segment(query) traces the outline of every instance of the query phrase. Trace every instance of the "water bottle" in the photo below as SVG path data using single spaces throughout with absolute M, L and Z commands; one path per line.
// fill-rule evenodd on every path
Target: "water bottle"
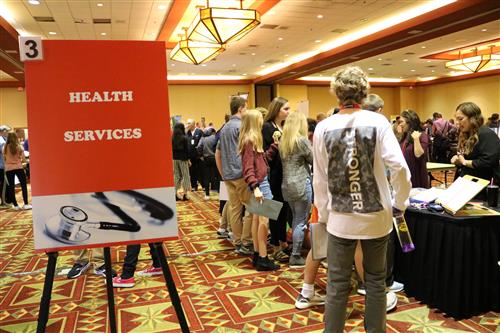
M 413 244 L 409 230 L 406 222 L 404 218 L 404 215 L 400 214 L 402 215 L 395 216 L 393 217 L 393 221 L 400 244 L 403 252 L 406 253 L 413 251 L 415 249 L 415 245 Z

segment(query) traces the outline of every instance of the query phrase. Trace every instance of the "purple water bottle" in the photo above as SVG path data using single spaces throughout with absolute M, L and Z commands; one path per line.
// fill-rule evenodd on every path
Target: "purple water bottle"
M 393 217 L 393 221 L 400 244 L 403 252 L 406 253 L 413 251 L 415 249 L 415 245 L 413 243 L 408 227 L 403 214 L 398 214 Z

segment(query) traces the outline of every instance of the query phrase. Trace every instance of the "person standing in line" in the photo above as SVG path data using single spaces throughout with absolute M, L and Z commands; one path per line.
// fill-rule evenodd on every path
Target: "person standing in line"
M 387 241 L 393 225 L 392 221 L 393 215 L 400 216 L 408 204 L 408 198 L 411 187 L 410 174 L 397 140 L 387 120 L 383 115 L 362 109 L 360 104 L 367 95 L 369 85 L 367 75 L 359 67 L 347 67 L 337 72 L 331 83 L 331 89 L 337 96 L 340 106 L 340 112 L 319 123 L 316 128 L 313 141 L 314 171 L 313 186 L 319 221 L 327 224 L 328 238 L 328 273 L 327 298 L 325 312 L 325 333 L 342 333 L 345 325 L 347 300 L 351 287 L 350 281 L 357 239 L 361 241 L 364 257 L 363 263 L 366 280 L 365 328 L 368 333 L 386 333 L 386 294 L 385 290 Z M 391 182 L 395 195 L 392 203 L 385 168 L 390 170 Z
M 7 136 L 7 134 L 10 129 L 7 125 L 3 125 L 1 126 L 0 127 L 0 208 L 8 208 L 11 206 L 7 204 L 5 197 L 6 193 L 5 170 L 3 154 L 3 148 L 6 142 Z
M 189 200 L 188 194 L 191 189 L 191 185 L 189 167 L 189 146 L 188 139 L 185 133 L 185 128 L 183 123 L 178 123 L 174 126 L 172 140 L 173 157 L 174 165 L 174 180 L 176 191 L 176 201 L 181 200 Z M 183 191 L 181 196 L 180 192 L 181 187 Z
M 28 202 L 28 195 L 26 175 L 23 166 L 23 162 L 25 162 L 24 151 L 21 145 L 15 132 L 9 132 L 7 135 L 7 139 L 3 149 L 3 154 L 7 184 L 7 201 L 13 205 L 12 209 L 16 210 L 20 210 L 21 208 L 17 203 L 15 192 L 15 177 L 17 176 L 21 186 L 24 205 L 22 209 L 27 210 L 31 209 L 32 207 Z
M 214 128 L 208 128 L 204 131 L 204 135 L 200 141 L 197 147 L 198 152 L 201 157 L 202 173 L 202 182 L 205 192 L 204 200 L 210 200 L 210 188 L 214 191 L 219 192 L 219 182 L 220 184 L 219 176 L 215 162 L 215 152 L 217 141 L 216 132 Z
M 291 222 L 291 209 L 284 199 L 281 188 L 283 175 L 281 159 L 278 155 L 270 164 L 270 168 L 269 181 L 274 200 L 283 202 L 283 206 L 276 221 L 270 219 L 271 244 L 274 249 L 273 258 L 280 262 L 288 262 L 290 253 L 286 237 L 286 233 L 287 223 Z M 267 151 L 272 144 L 281 137 L 285 120 L 287 118 L 290 108 L 288 101 L 282 97 L 277 97 L 273 99 L 268 108 L 268 112 L 265 117 L 262 132 L 264 144 L 264 150 Z
M 430 140 L 428 136 L 422 129 L 420 120 L 417 113 L 412 110 L 405 110 L 401 113 L 400 124 L 403 134 L 400 143 L 401 148 L 409 169 L 410 167 L 412 187 L 429 188 L 430 186 L 426 163 L 427 163 L 428 151 Z
M 198 182 L 202 183 L 201 182 L 201 161 L 197 151 L 197 147 L 203 135 L 203 131 L 198 127 L 193 119 L 188 119 L 186 123 L 187 135 L 188 139 L 189 151 L 189 155 L 190 165 L 189 169 L 191 185 L 192 190 L 195 191 L 198 189 Z
M 308 131 L 308 126 L 306 116 L 299 112 L 293 112 L 288 117 L 283 130 L 279 145 L 279 152 L 283 167 L 283 174 L 282 189 L 283 197 L 292 209 L 292 237 L 293 241 L 292 252 L 289 261 L 290 268 L 299 268 L 305 266 L 305 260 L 301 254 L 303 241 L 312 202 L 311 167 L 313 160 L 311 145 L 307 137 Z
M 263 118 L 261 112 L 257 110 L 248 110 L 242 121 L 238 149 L 241 156 L 243 168 L 243 178 L 257 201 L 261 203 L 264 199 L 273 199 L 268 180 L 268 174 L 269 168 L 266 154 L 263 149 L 262 136 L 262 130 Z M 249 214 L 252 220 L 252 235 L 254 250 L 253 265 L 259 271 L 271 271 L 279 269 L 279 266 L 269 259 L 267 253 L 267 239 L 269 230 L 268 226 L 269 222 L 268 218 L 254 214 Z M 271 146 L 271 150 L 276 146 Z
M 219 171 L 227 187 L 229 200 L 226 204 L 228 211 L 229 224 L 233 233 L 233 243 L 235 247 L 235 252 L 242 255 L 249 255 L 253 254 L 251 233 L 252 221 L 248 211 L 242 219 L 243 204 L 248 201 L 250 193 L 247 185 L 243 177 L 243 173 L 241 157 L 238 151 L 240 129 L 242 116 L 246 113 L 247 103 L 245 99 L 239 96 L 232 96 L 230 103 L 231 118 L 220 131 L 219 141 L 215 155 L 216 163 Z

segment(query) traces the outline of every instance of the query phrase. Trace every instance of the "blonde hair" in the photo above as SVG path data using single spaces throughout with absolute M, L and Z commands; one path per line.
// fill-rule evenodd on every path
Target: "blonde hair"
M 297 145 L 299 139 L 303 137 L 307 138 L 308 131 L 308 127 L 307 120 L 304 114 L 300 112 L 292 112 L 287 118 L 283 129 L 283 133 L 280 140 L 279 147 L 280 154 L 283 159 L 285 159 L 294 152 L 293 151 Z
M 340 103 L 340 104 L 355 103 L 361 103 L 366 98 L 370 87 L 367 75 L 358 67 L 355 66 L 351 67 L 347 67 L 339 70 L 331 80 L 330 88 L 336 95 Z
M 242 117 L 242 122 L 240 131 L 239 140 L 238 150 L 241 155 L 244 146 L 248 143 L 252 143 L 255 151 L 259 152 L 263 152 L 263 144 L 262 131 L 263 119 L 262 114 L 260 111 L 253 109 L 247 110 L 246 114 Z

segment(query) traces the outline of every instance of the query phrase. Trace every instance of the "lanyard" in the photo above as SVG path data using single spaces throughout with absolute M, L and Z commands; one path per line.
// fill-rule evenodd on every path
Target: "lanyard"
M 361 105 L 356 103 L 351 104 L 341 105 L 340 104 L 340 109 L 341 111 L 345 109 L 361 109 Z

